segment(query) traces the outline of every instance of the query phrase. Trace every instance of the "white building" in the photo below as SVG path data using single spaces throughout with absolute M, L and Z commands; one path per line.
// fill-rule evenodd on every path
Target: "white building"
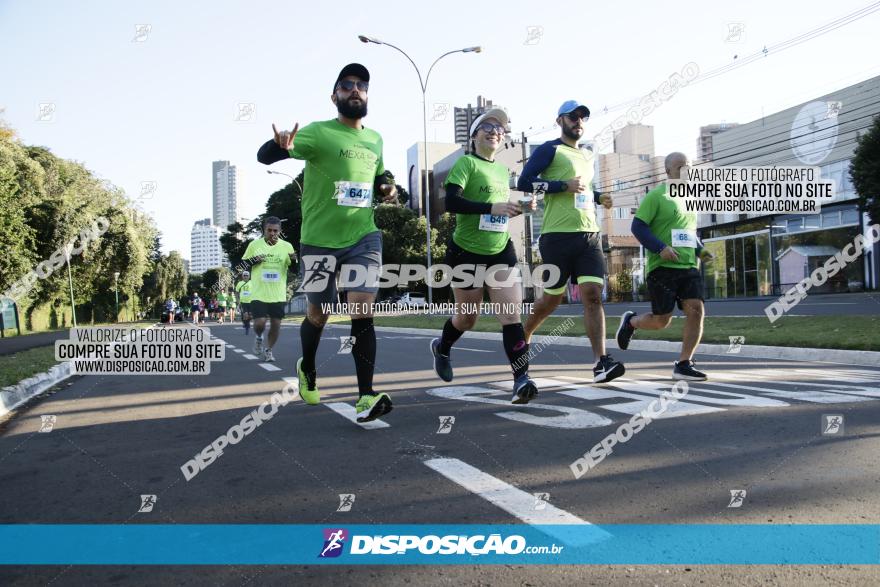
M 209 269 L 230 265 L 223 252 L 219 239 L 222 232 L 218 226 L 212 225 L 210 219 L 206 218 L 195 222 L 191 230 L 190 273 L 202 273 Z
M 238 196 L 239 174 L 236 166 L 230 165 L 230 161 L 214 161 L 212 164 L 213 224 L 220 227 L 222 231 L 226 231 L 228 225 L 237 222 L 239 218 L 237 202 Z

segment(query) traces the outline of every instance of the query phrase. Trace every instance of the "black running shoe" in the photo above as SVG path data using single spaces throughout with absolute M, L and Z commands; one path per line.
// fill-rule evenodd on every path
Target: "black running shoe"
M 453 381 L 453 371 L 451 365 L 450 357 L 439 352 L 440 338 L 436 338 L 431 341 L 429 346 L 433 356 L 433 360 L 434 370 L 441 379 L 447 382 Z
M 674 363 L 673 379 L 687 381 L 703 381 L 707 380 L 707 376 L 705 373 L 698 371 L 695 367 L 695 362 L 691 360 L 689 361 L 678 361 Z
M 621 376 L 626 372 L 623 363 L 616 361 L 609 355 L 603 355 L 599 360 L 593 370 L 594 375 L 593 382 L 598 383 L 608 382 Z
M 626 350 L 635 331 L 635 330 L 630 324 L 630 320 L 637 314 L 632 311 L 626 311 L 623 315 L 618 329 L 616 335 L 616 339 L 618 346 L 621 350 Z
M 512 400 L 512 404 L 527 404 L 538 395 L 538 389 L 536 385 L 526 374 L 514 381 L 514 394 Z

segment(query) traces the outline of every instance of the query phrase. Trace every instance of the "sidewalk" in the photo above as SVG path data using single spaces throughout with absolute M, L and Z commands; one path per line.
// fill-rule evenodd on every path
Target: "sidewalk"
M 66 339 L 69 335 L 69 330 L 59 330 L 61 331 L 46 332 L 15 336 L 0 339 L 0 355 L 7 355 L 42 346 L 53 345 L 56 340 Z
M 43 346 L 54 345 L 55 340 L 68 339 L 70 331 L 69 328 L 64 330 L 26 334 L 19 336 L 12 336 L 0 339 L 0 356 L 13 354 L 19 352 Z M 138 327 L 145 322 L 151 324 L 155 323 L 155 321 L 145 320 L 134 322 L 128 322 L 116 324 L 116 326 L 134 326 Z M 91 327 L 91 324 L 83 324 L 82 327 Z M 102 324 L 98 326 L 111 326 L 107 324 Z

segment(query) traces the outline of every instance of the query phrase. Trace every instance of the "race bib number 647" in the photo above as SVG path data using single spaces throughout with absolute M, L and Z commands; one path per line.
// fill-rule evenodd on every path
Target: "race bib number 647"
M 372 184 L 361 182 L 335 181 L 336 189 L 336 197 L 338 205 L 352 207 L 364 208 L 371 206 L 373 197 L 372 188 Z

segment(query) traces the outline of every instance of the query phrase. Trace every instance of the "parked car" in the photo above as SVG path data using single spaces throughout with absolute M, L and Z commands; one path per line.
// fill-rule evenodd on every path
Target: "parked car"
M 427 307 L 427 303 L 424 294 L 407 292 L 403 294 L 397 302 L 397 305 L 407 308 L 420 308 Z

